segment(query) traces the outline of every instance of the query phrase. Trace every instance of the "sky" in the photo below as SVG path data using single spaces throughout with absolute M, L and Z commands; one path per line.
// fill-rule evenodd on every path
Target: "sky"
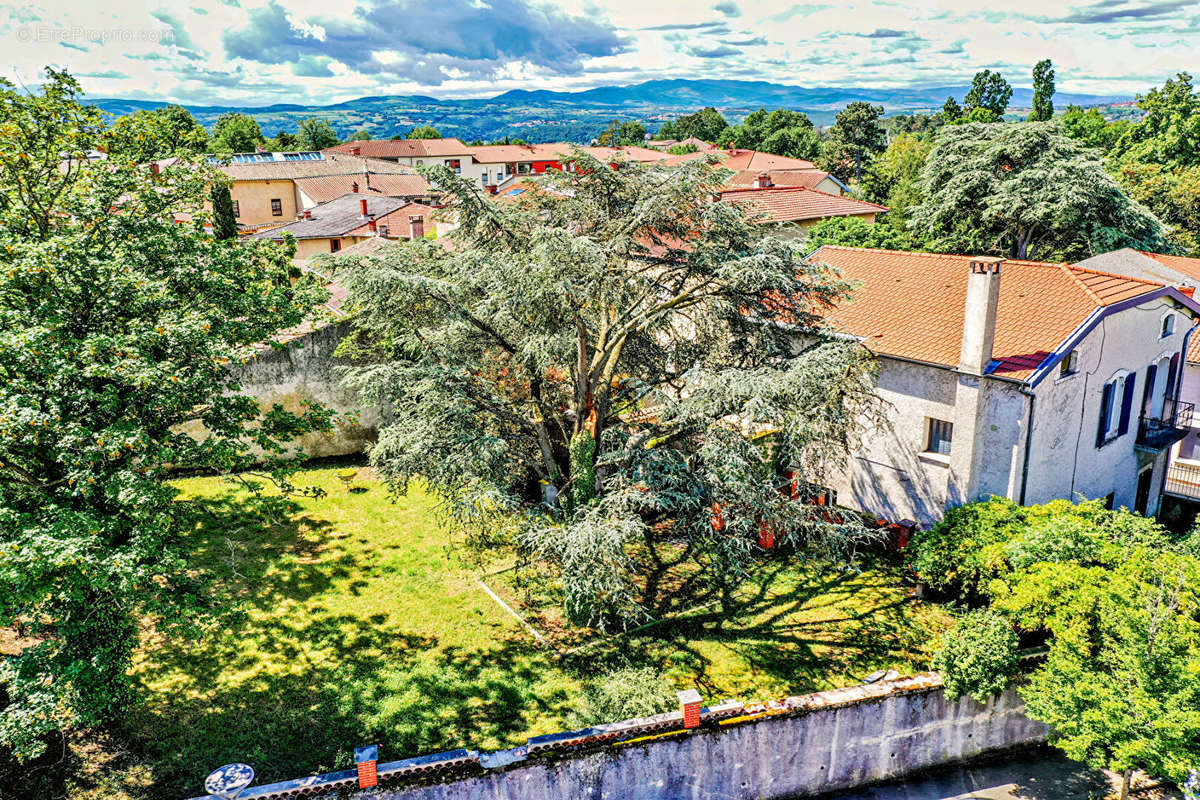
M 0 2 L 0 75 L 29 86 L 40 83 L 43 66 L 68 67 L 90 96 L 162 100 L 197 105 L 329 104 L 367 95 L 420 94 L 446 98 L 491 96 L 509 89 L 574 90 L 662 78 L 729 78 L 814 86 L 893 88 L 966 85 L 976 69 L 999 69 L 1014 85 L 1029 86 L 1032 64 L 1045 57 L 1054 60 L 1059 91 L 1133 96 L 1196 64 L 1190 56 L 1200 49 L 1200 0 L 1103 0 L 1077 3 L 1066 0 L 813 0 L 801 4 L 764 0 L 560 0 L 552 4 L 523 0 L 217 0 L 34 0 L 32 4 Z

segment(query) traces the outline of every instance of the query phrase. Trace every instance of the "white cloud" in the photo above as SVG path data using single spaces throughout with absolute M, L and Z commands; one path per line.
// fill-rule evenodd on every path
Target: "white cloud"
M 489 3 L 466 0 L 364 0 L 331 6 L 326 0 L 242 0 L 241 6 L 218 0 L 197 0 L 189 5 L 139 0 L 82 3 L 36 0 L 31 7 L 0 9 L 0 35 L 6 42 L 6 61 L 25 83 L 35 82 L 43 65 L 66 66 L 79 75 L 90 95 L 158 98 L 197 103 L 335 102 L 364 94 L 421 93 L 445 96 L 486 96 L 513 88 L 570 89 L 659 77 L 746 77 L 812 86 L 898 87 L 908 85 L 963 85 L 978 68 L 1000 68 L 1015 85 L 1028 85 L 1032 63 L 1049 56 L 1056 63 L 1059 91 L 1134 94 L 1189 66 L 1200 41 L 1200 5 L 1190 0 L 1005 0 L 932 0 L 904 3 L 887 0 L 727 0 L 707 3 L 606 0 L 601 11 L 593 0 L 493 0 Z M 286 9 L 286 29 L 268 29 L 271 9 Z

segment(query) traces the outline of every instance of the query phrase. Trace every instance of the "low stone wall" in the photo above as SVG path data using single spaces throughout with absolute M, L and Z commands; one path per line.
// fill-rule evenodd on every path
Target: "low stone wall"
M 359 790 L 356 770 L 349 770 L 247 789 L 238 800 L 332 796 L 379 800 L 605 800 L 680 800 L 684 799 L 765 800 L 818 794 L 903 776 L 988 753 L 1042 742 L 1046 727 L 1025 717 L 1020 699 L 1011 689 L 983 705 L 967 697 L 947 700 L 938 674 L 924 675 L 761 703 L 728 702 L 702 709 L 699 726 L 685 731 L 682 711 L 530 739 L 523 747 L 492 753 L 460 750 L 377 765 L 378 787 Z

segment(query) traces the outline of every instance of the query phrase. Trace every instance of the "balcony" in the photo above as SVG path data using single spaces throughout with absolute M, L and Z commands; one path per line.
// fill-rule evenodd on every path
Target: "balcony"
M 1167 399 L 1164 403 L 1163 410 L 1157 417 L 1143 416 L 1139 419 L 1138 433 L 1136 442 L 1138 446 L 1155 450 L 1164 450 L 1183 438 L 1191 427 L 1194 407 L 1192 403 Z
M 1164 493 L 1195 500 L 1200 500 L 1200 464 L 1176 461 L 1169 465 L 1166 479 L 1163 489 Z

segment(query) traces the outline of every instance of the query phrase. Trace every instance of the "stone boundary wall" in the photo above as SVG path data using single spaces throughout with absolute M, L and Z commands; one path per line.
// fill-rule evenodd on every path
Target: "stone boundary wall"
M 922 675 L 765 702 L 732 701 L 702 708 L 699 727 L 685 729 L 682 711 L 531 738 L 522 747 L 490 753 L 460 750 L 377 764 L 378 786 L 359 790 L 356 769 L 248 788 L 237 800 L 271 800 L 298 797 L 334 797 L 364 800 L 672 800 L 712 798 L 723 800 L 770 800 L 818 794 L 900 777 L 988 753 L 1043 742 L 1047 728 L 1025 717 L 1021 701 L 1012 688 L 983 705 L 966 696 L 950 702 L 945 696 L 939 674 Z

